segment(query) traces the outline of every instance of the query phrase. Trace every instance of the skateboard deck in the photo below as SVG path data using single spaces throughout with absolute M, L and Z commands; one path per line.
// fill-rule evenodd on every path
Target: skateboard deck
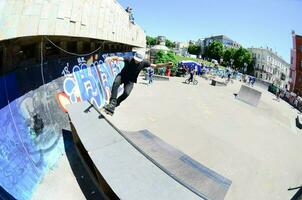
M 86 101 L 91 105 L 86 109 L 83 111 L 86 113 L 90 112 L 91 107 L 92 108 L 99 114 L 99 118 L 106 118 L 105 115 L 109 115 L 111 116 L 114 114 L 108 111 L 103 107 L 100 109 L 96 108 L 95 105 L 88 100 Z

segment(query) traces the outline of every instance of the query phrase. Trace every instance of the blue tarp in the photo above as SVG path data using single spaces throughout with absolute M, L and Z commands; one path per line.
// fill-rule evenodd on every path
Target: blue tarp
M 179 62 L 179 65 L 183 67 L 185 69 L 189 71 L 193 69 L 197 70 L 197 72 L 198 76 L 201 72 L 201 64 L 197 62 L 193 61 L 183 61 Z

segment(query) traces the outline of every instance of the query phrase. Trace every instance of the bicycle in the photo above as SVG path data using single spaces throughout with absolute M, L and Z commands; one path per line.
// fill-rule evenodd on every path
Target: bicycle
M 191 81 L 194 85 L 196 85 L 198 84 L 198 82 L 194 77 L 192 82 L 190 79 L 190 78 L 186 79 L 185 82 L 186 84 L 190 84 Z

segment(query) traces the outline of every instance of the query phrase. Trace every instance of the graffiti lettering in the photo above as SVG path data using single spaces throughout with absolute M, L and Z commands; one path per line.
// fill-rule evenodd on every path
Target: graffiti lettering
M 68 73 L 69 71 L 69 65 L 67 62 L 67 69 L 64 68 L 62 73 L 62 75 L 64 71 L 65 78 L 63 86 L 64 90 L 64 93 L 68 96 L 71 103 L 75 103 L 80 101 L 84 101 L 88 100 L 92 102 L 100 109 L 105 103 L 109 101 L 111 90 L 112 85 L 114 81 L 115 76 L 120 73 L 124 65 L 124 61 L 118 61 L 109 59 L 105 59 L 111 56 L 131 56 L 133 53 L 118 53 L 116 54 L 104 54 L 98 57 L 102 59 L 95 61 L 89 65 L 83 57 L 77 58 L 78 65 L 74 65 L 72 69 L 72 74 Z M 119 92 L 123 91 L 120 87 Z M 62 103 L 59 104 L 62 105 Z

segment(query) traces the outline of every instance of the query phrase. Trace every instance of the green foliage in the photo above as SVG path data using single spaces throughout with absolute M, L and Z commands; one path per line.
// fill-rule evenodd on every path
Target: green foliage
M 223 58 L 224 64 L 225 66 L 229 65 L 230 67 L 231 63 L 231 59 L 233 59 L 234 62 L 234 56 L 236 52 L 236 49 L 234 48 L 227 48 L 224 52 Z
M 188 51 L 189 53 L 195 55 L 199 55 L 201 51 L 201 49 L 199 45 L 189 44 Z
M 219 41 L 214 41 L 208 45 L 205 49 L 205 56 L 216 60 L 219 62 L 221 60 L 219 59 L 223 57 L 224 49 L 224 47 L 222 43 Z
M 167 38 L 165 42 L 165 46 L 167 46 L 169 48 L 175 48 L 175 43 L 171 41 L 168 39 Z
M 146 44 L 149 45 L 156 45 L 156 38 L 150 36 L 146 36 Z
M 171 73 L 174 74 L 176 73 L 178 60 L 177 59 L 175 53 L 172 51 L 170 51 L 166 53 L 162 50 L 160 50 L 156 53 L 155 62 L 156 64 L 161 63 L 173 62 L 173 67 L 171 69 Z
M 247 73 L 252 74 L 253 72 L 253 63 L 252 54 L 246 49 L 241 47 L 235 52 L 234 57 L 234 64 L 235 68 L 243 71 L 244 69 L 244 64 L 245 62 L 248 66 L 247 67 Z

